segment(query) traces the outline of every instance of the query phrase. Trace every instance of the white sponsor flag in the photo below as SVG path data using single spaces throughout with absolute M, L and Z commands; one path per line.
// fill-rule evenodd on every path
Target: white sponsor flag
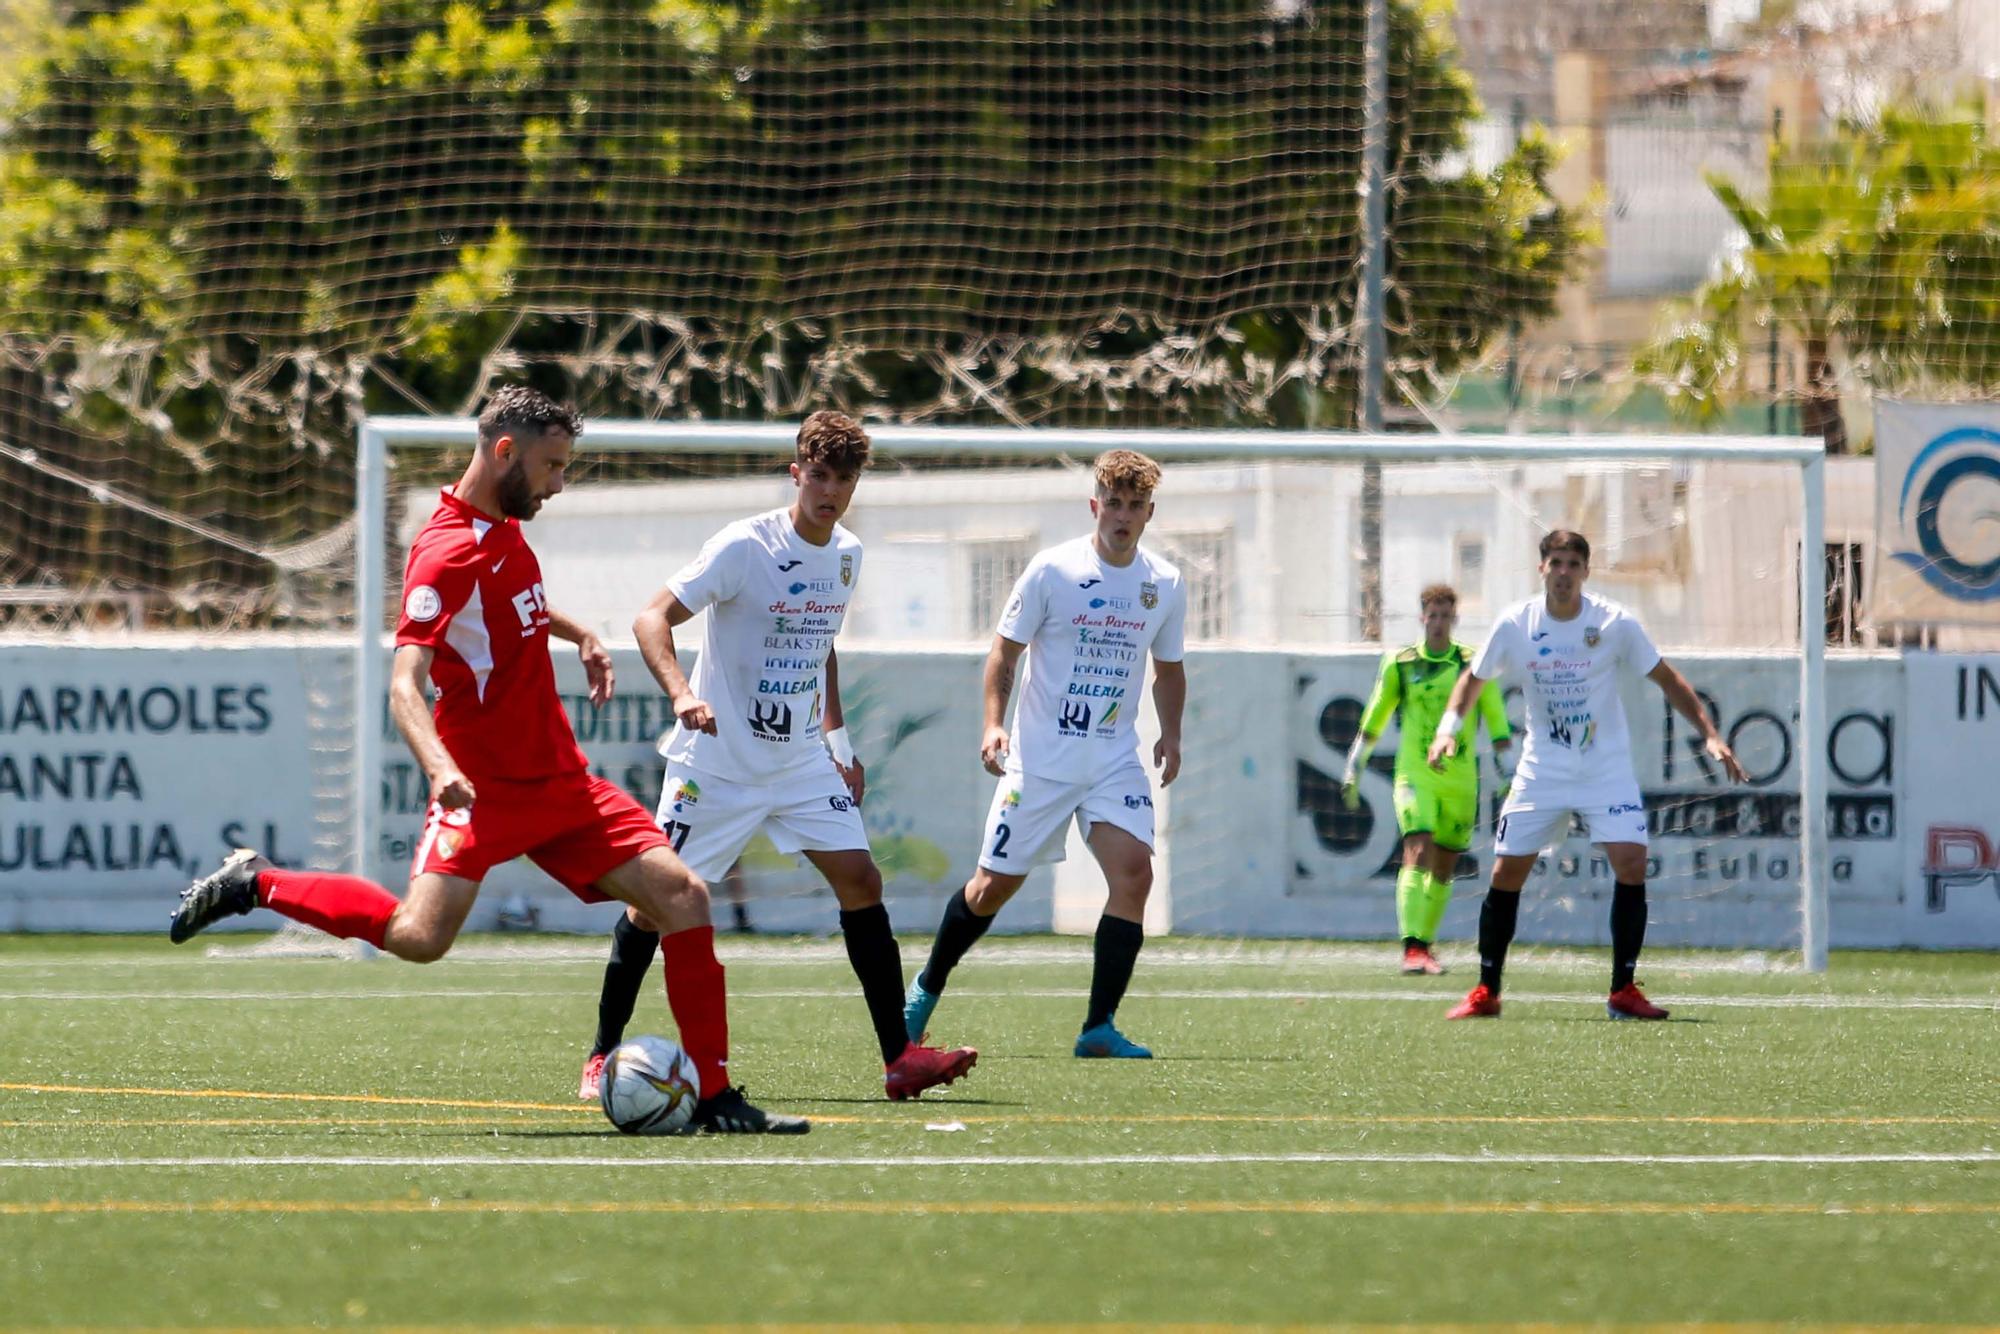
M 1876 623 L 2000 624 L 2000 404 L 1919 404 L 1880 400 L 1876 404 L 1876 551 L 1869 610 Z

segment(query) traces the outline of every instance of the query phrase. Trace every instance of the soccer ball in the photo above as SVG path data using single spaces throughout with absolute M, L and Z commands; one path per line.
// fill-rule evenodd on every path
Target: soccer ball
M 689 1125 L 699 1096 L 699 1076 L 692 1058 L 675 1043 L 656 1036 L 641 1036 L 624 1042 L 607 1056 L 602 1073 L 600 1101 L 607 1118 L 623 1133 L 639 1135 L 662 1135 L 679 1133 Z

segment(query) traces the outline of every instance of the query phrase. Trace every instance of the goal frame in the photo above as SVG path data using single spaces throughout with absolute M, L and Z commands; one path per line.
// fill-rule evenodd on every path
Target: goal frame
M 1689 460 L 1792 464 L 1801 472 L 1800 593 L 1800 724 L 1803 737 L 1800 777 L 1801 949 L 1806 970 L 1823 973 L 1828 965 L 1829 891 L 1824 616 L 1825 448 L 1814 440 L 1780 436 L 1490 435 L 1402 435 L 1307 431 L 1015 428 L 869 425 L 870 436 L 886 452 L 1046 458 L 1069 452 L 1088 456 L 1109 448 L 1132 448 L 1162 459 L 1216 459 L 1375 463 L 1468 462 L 1491 464 L 1576 459 L 1633 462 Z M 362 873 L 380 834 L 379 799 L 374 791 L 384 755 L 378 720 L 387 682 L 383 651 L 388 507 L 388 451 L 393 447 L 471 447 L 478 439 L 473 419 L 400 416 L 365 416 L 357 427 L 354 777 L 356 870 Z M 667 422 L 611 419 L 589 422 L 586 448 L 599 452 L 782 453 L 794 445 L 797 427 L 789 423 Z

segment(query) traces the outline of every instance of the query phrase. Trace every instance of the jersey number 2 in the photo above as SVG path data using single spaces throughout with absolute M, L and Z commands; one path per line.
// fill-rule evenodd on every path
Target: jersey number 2
M 989 856 L 998 859 L 1004 859 L 1007 855 L 1004 850 L 1011 835 L 1011 830 L 1009 825 L 1003 822 L 996 826 L 996 837 Z

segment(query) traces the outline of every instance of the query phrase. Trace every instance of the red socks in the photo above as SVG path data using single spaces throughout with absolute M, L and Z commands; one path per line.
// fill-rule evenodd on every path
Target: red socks
M 325 872 L 269 868 L 258 873 L 258 889 L 262 904 L 288 917 L 341 938 L 357 938 L 381 948 L 388 922 L 400 903 L 396 897 L 374 883 L 359 877 Z
M 713 927 L 703 926 L 661 935 L 660 944 L 667 997 L 679 1032 L 681 1044 L 698 1067 L 702 1097 L 713 1097 L 727 1087 L 728 1030 L 725 971 L 714 953 Z

